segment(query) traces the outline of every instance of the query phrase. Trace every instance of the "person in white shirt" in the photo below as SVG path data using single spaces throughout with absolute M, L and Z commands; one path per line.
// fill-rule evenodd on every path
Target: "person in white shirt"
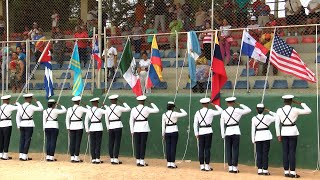
M 149 58 L 148 60 L 148 55 L 146 51 L 145 50 L 142 54 L 142 58 L 139 62 L 138 72 L 139 74 L 141 85 L 141 89 L 142 87 L 143 92 L 147 93 L 151 93 L 151 88 L 147 88 L 146 85 L 147 83 L 148 71 L 150 67 L 151 62 Z
M 49 99 L 48 102 L 48 109 L 44 110 L 43 113 L 43 130 L 45 131 L 46 139 L 46 150 L 47 156 L 46 154 L 46 159 L 48 162 L 57 161 L 54 157 L 56 146 L 57 138 L 59 133 L 58 116 L 67 112 L 66 108 L 62 105 L 60 105 L 62 109 L 57 109 L 57 105 L 55 100 L 53 99 Z
M 88 107 L 88 110 L 85 117 L 85 129 L 88 134 L 89 134 L 90 140 L 90 150 L 92 158 L 91 162 L 94 164 L 99 164 L 104 162 L 100 160 L 100 157 L 101 146 L 103 131 L 103 127 L 101 119 L 106 114 L 106 110 L 104 110 L 98 107 L 99 105 L 99 98 L 94 98 L 89 101 L 92 103 L 92 107 Z M 90 121 L 90 126 L 89 124 Z
M 69 148 L 72 163 L 76 163 L 83 162 L 83 161 L 79 159 L 80 148 L 83 132 L 83 125 L 82 118 L 83 114 L 88 112 L 88 109 L 81 106 L 80 105 L 81 98 L 80 96 L 76 96 L 72 98 L 74 105 L 73 107 L 68 108 L 66 116 L 66 127 L 69 132 L 70 141 Z
M 106 110 L 105 120 L 106 122 L 106 126 L 109 133 L 109 153 L 111 164 L 122 164 L 122 162 L 118 160 L 120 147 L 121 142 L 122 132 L 123 125 L 121 121 L 121 116 L 123 112 L 128 112 L 132 109 L 126 104 L 128 103 L 123 103 L 123 106 L 117 105 L 118 97 L 120 96 L 116 95 L 112 95 L 108 97 L 111 103 L 111 105 L 109 106 L 105 106 Z
M 211 149 L 212 139 L 212 123 L 214 116 L 220 115 L 221 114 L 223 110 L 220 106 L 216 105 L 215 104 L 215 108 L 218 110 L 213 110 L 208 108 L 210 102 L 210 98 L 203 98 L 199 101 L 202 105 L 204 107 L 197 111 L 194 117 L 194 132 L 198 142 L 198 146 L 199 152 L 198 152 L 200 164 L 200 170 L 203 171 L 212 171 L 212 169 L 209 164 L 210 162 Z
M 34 112 L 38 111 L 42 111 L 44 110 L 42 104 L 35 98 L 33 98 L 33 94 L 24 94 L 23 96 L 25 99 L 25 103 L 21 105 L 19 105 L 18 110 L 16 116 L 16 120 L 17 128 L 20 129 L 20 134 L 19 159 L 22 161 L 32 160 L 32 158 L 28 157 L 28 153 L 32 137 L 33 131 L 33 129 L 35 126 L 33 118 Z M 34 100 L 38 106 L 35 106 L 31 104 L 33 99 Z
M 295 158 L 298 137 L 299 133 L 296 123 L 299 115 L 310 114 L 311 110 L 306 104 L 293 100 L 294 96 L 292 95 L 285 95 L 281 97 L 284 99 L 284 107 L 278 109 L 276 113 L 280 117 L 275 121 L 276 130 L 276 134 L 278 138 L 278 141 L 282 141 L 283 155 L 283 164 L 285 177 L 299 178 L 300 176 L 295 172 L 296 166 L 296 156 Z M 302 106 L 303 110 L 295 107 L 291 107 L 292 103 L 294 103 Z
M 224 140 L 225 140 L 228 165 L 228 169 L 230 173 L 239 173 L 238 166 L 239 147 L 240 137 L 241 134 L 240 131 L 239 123 L 242 116 L 251 112 L 250 108 L 242 104 L 239 104 L 236 101 L 236 97 L 229 97 L 224 100 L 227 102 L 228 107 L 222 112 L 220 121 L 221 135 Z M 242 108 L 236 108 L 233 106 L 238 105 Z
M 139 105 L 131 109 L 129 124 L 130 122 L 130 131 L 132 136 L 134 137 L 135 149 L 136 162 L 137 166 L 148 166 L 144 159 L 145 157 L 146 145 L 148 136 L 148 132 L 150 132 L 150 126 L 149 128 L 148 118 L 151 113 L 158 113 L 159 111 L 158 107 L 153 103 L 149 104 L 153 107 L 151 108 L 149 107 L 144 105 L 147 97 L 143 95 L 136 98 L 137 100 Z
M 58 24 L 59 20 L 59 13 L 58 15 L 57 10 L 53 10 L 53 15 L 51 16 L 52 22 L 52 29 L 58 27 L 59 23 Z
M 10 141 L 11 134 L 12 130 L 12 120 L 11 116 L 13 111 L 17 110 L 20 104 L 17 101 L 16 104 L 17 106 L 11 105 L 10 102 L 11 95 L 5 95 L 1 97 L 1 99 L 3 102 L 3 103 L 0 108 L 0 158 L 3 160 L 8 160 L 13 158 L 8 156 L 8 152 Z
M 178 128 L 177 124 L 178 118 L 184 117 L 187 116 L 187 112 L 185 110 L 181 109 L 179 110 L 182 112 L 178 112 L 174 111 L 175 106 L 174 102 L 169 101 L 167 105 L 167 112 L 162 115 L 162 138 L 165 139 L 166 145 L 166 149 L 167 167 L 170 168 L 177 168 L 176 163 L 175 165 L 176 154 L 176 150 L 178 139 L 179 134 L 178 133 Z
M 252 144 L 256 144 L 257 162 L 258 171 L 258 175 L 270 175 L 269 171 L 268 170 L 268 158 L 270 147 L 270 142 L 272 138 L 272 135 L 269 129 L 270 124 L 274 122 L 275 121 L 277 117 L 276 113 L 273 112 L 265 108 L 264 104 L 257 104 L 256 110 L 257 110 L 258 115 L 257 115 L 252 118 L 251 129 L 251 134 Z M 264 111 L 269 112 L 270 115 L 264 115 L 263 113 Z
M 115 72 L 115 68 L 117 63 L 117 50 L 112 44 L 111 40 L 109 40 L 107 44 L 107 48 L 103 51 L 102 57 L 104 58 L 105 54 L 107 57 L 107 61 L 106 65 L 107 73 L 107 78 L 108 80 L 112 80 L 113 77 Z

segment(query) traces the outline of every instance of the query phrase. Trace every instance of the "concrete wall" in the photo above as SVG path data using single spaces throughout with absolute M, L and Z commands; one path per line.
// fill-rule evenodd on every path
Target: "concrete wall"
M 300 117 L 297 123 L 300 133 L 297 151 L 297 166 L 311 169 L 316 167 L 317 152 L 316 99 L 314 94 L 309 96 L 301 96 L 297 99 L 308 104 L 314 113 Z M 160 113 L 151 115 L 149 121 L 151 128 L 151 133 L 149 134 L 146 158 L 152 157 L 155 158 L 163 158 L 161 139 L 161 115 L 166 109 L 166 105 L 167 101 L 172 101 L 173 96 L 159 95 L 151 95 L 148 99 L 158 105 Z M 254 110 L 253 112 L 243 117 L 240 124 L 242 134 L 240 144 L 240 163 L 250 165 L 254 165 L 253 150 L 250 133 L 252 115 L 255 115 L 255 105 L 261 101 L 261 96 L 246 95 L 238 97 L 240 103 L 244 103 Z M 212 162 L 223 162 L 223 141 L 220 135 L 219 121 L 220 117 L 216 117 L 213 122 Z M 201 107 L 198 101 L 201 97 L 199 96 L 192 97 L 190 127 L 191 128 L 188 151 L 187 150 L 186 159 L 197 160 L 197 151 L 196 140 L 193 133 L 193 117 L 196 111 Z M 129 128 L 129 113 L 124 113 L 122 119 L 124 126 L 121 147 L 121 156 L 132 156 L 131 139 Z M 34 132 L 30 152 L 42 152 L 42 147 L 43 137 L 41 113 L 36 113 L 34 117 L 36 126 Z M 179 130 L 179 139 L 177 153 L 177 159 L 182 158 L 184 152 L 187 139 L 187 132 L 189 117 L 184 117 L 178 122 Z M 282 153 L 281 144 L 275 139 L 275 134 L 274 123 L 270 128 L 274 137 L 271 144 L 270 157 L 270 165 L 275 166 L 282 166 Z M 57 151 L 60 153 L 67 153 L 67 131 L 65 127 L 65 115 L 59 117 L 60 133 L 58 138 Z M 268 108 L 273 111 L 282 106 L 281 95 L 277 96 L 266 96 L 265 103 Z M 16 124 L 14 121 L 11 142 L 10 151 L 18 151 L 19 133 L 16 128 Z M 177 97 L 177 106 L 184 109 L 188 112 L 189 99 L 188 95 L 182 95 Z M 107 144 L 108 138 L 107 131 L 104 130 L 102 150 L 103 155 L 107 154 Z M 68 107 L 72 106 L 71 97 L 62 97 L 60 103 Z M 132 96 L 122 97 L 131 107 L 136 106 L 136 102 Z M 81 152 L 84 153 L 87 139 L 84 133 Z M 91 97 L 84 96 L 82 101 L 88 103 Z M 46 106 L 44 97 L 36 97 Z M 222 101 L 222 107 L 225 108 L 227 106 Z

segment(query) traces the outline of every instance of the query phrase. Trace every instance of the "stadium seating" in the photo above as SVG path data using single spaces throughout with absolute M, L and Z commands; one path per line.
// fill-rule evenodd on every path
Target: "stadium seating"
M 236 82 L 236 84 L 235 88 L 238 89 L 247 89 L 247 81 L 245 80 L 240 80 Z M 249 90 L 250 88 L 250 81 L 249 83 Z
M 190 89 L 190 84 L 189 81 L 183 89 Z
M 167 56 L 167 58 L 176 58 L 176 52 L 174 51 L 170 51 Z
M 178 67 L 184 67 L 182 66 L 187 67 L 188 67 L 188 65 L 186 61 L 184 64 L 183 60 L 178 60 Z M 172 67 L 176 67 L 176 61 L 174 61 Z
M 125 90 L 131 90 L 131 88 L 129 84 L 127 82 L 126 85 L 124 87 Z
M 294 80 L 292 84 L 292 88 L 295 89 L 304 89 L 308 88 L 308 84 L 307 81 L 303 80 Z
M 162 61 L 162 64 L 163 68 L 171 67 L 171 65 L 170 61 Z
M 154 89 L 167 89 L 168 87 L 167 82 L 161 82 L 156 86 L 154 86 Z
M 232 89 L 232 82 L 231 81 L 227 81 L 223 87 L 222 89 Z
M 84 74 L 86 75 L 83 76 L 83 79 L 87 79 L 85 78 L 90 79 L 92 79 L 92 72 L 88 72 Z
M 111 90 L 117 90 L 124 89 L 124 86 L 122 82 L 113 82 L 111 88 Z
M 84 89 L 87 90 L 91 90 L 92 89 L 92 85 L 89 81 L 87 84 L 86 82 Z
M 264 89 L 265 84 L 265 80 L 256 80 L 254 84 L 253 89 Z M 269 87 L 269 83 L 267 80 L 266 89 L 270 88 Z
M 53 83 L 53 89 L 58 89 L 59 87 L 58 83 Z
M 320 63 L 320 56 L 317 56 L 316 60 L 315 61 L 315 62 Z
M 299 42 L 298 43 L 298 38 L 296 37 L 289 37 L 286 39 L 286 43 L 289 44 L 298 44 Z
M 255 76 L 255 72 L 253 68 L 252 70 L 250 67 L 249 72 L 249 76 Z M 247 76 L 247 69 L 243 69 L 241 75 L 239 75 L 243 77 Z
M 52 64 L 52 70 L 59 70 L 60 69 L 60 65 L 58 64 Z
M 287 80 L 274 80 L 272 87 L 272 89 L 288 89 L 288 84 Z
M 316 41 L 316 39 L 314 37 L 310 36 L 303 36 L 302 39 L 302 43 L 315 43 Z
M 63 87 L 63 83 L 60 84 L 60 89 L 67 90 L 71 90 L 71 87 L 70 82 L 66 82 Z
M 134 53 L 133 55 L 135 59 L 140 59 L 141 57 L 140 58 L 140 53 Z
M 64 65 L 60 68 L 63 70 L 67 70 L 69 68 L 69 64 L 62 64 Z
M 33 89 L 36 90 L 44 90 L 44 83 L 36 83 Z
M 71 73 L 66 74 L 66 72 L 64 72 L 60 75 L 61 76 L 56 79 L 63 79 L 68 78 L 66 79 L 71 79 Z

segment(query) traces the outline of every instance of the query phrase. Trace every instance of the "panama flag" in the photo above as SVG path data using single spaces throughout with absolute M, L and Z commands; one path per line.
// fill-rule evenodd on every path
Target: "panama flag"
M 92 56 L 95 61 L 97 61 L 97 66 L 98 70 L 100 70 L 102 66 L 102 62 L 99 50 L 98 39 L 96 35 L 94 46 L 92 52 Z
M 46 91 L 46 97 L 47 99 L 54 95 L 53 85 L 52 70 L 51 57 L 51 53 L 50 53 L 48 45 L 45 49 L 43 53 L 43 55 L 40 61 L 40 63 L 44 66 L 45 66 L 44 83 L 44 87 Z
M 188 61 L 189 67 L 188 65 L 190 79 L 191 83 L 191 87 L 192 89 L 195 85 L 196 87 L 196 63 L 195 61 L 197 60 L 201 53 L 200 45 L 196 34 L 194 31 L 190 31 L 187 35 L 187 47 L 188 57 Z
M 242 45 L 242 53 L 256 60 L 266 63 L 267 55 L 267 54 L 269 50 L 261 44 L 254 39 L 249 33 L 244 30 L 243 32 Z
M 129 85 L 132 89 L 133 93 L 137 96 L 143 95 L 142 94 L 141 84 L 140 81 L 139 76 L 135 74 L 136 64 L 135 60 L 132 54 L 131 45 L 130 39 L 128 38 L 123 52 L 121 57 L 119 66 L 122 74 L 124 78 Z
M 154 34 L 151 47 L 151 62 L 149 70 L 148 78 L 146 87 L 149 88 L 159 85 L 162 80 L 163 82 L 162 71 L 163 69 L 159 51 L 156 39 L 156 37 Z

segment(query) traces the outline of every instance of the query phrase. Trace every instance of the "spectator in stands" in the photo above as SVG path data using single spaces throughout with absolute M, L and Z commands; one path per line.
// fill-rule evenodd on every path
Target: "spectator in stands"
M 58 10 L 53 10 L 53 13 L 51 17 L 52 21 L 52 30 L 54 33 L 54 28 L 58 27 L 59 25 L 59 21 L 60 17 L 57 11 Z
M 0 15 L 0 40 L 3 40 L 3 38 L 5 30 L 5 22 L 3 16 Z
M 217 10 L 216 9 L 213 13 L 213 24 L 214 22 L 213 27 L 215 29 L 219 29 L 222 23 L 221 15 L 220 17 L 221 12 Z M 211 10 L 210 8 L 209 14 L 210 16 L 208 16 L 210 19 L 207 19 L 208 22 L 208 20 L 211 21 L 211 19 Z
M 220 48 L 222 56 L 222 59 L 225 60 L 227 66 L 228 64 L 229 66 L 230 58 L 230 44 L 232 40 L 231 33 L 231 31 L 229 30 L 227 30 L 231 28 L 231 26 L 226 19 L 223 19 L 222 27 L 221 25 L 220 27 L 220 31 L 221 29 L 219 36 L 220 44 Z
M 262 5 L 262 4 L 261 0 L 257 0 L 252 4 L 252 8 L 254 12 L 253 11 L 254 16 L 259 16 L 257 14 L 257 10 L 258 6 Z
M 158 33 L 157 29 L 154 29 L 154 27 L 152 23 L 149 23 L 149 26 L 147 30 L 146 29 L 146 34 L 157 34 Z M 151 35 L 147 37 L 147 43 L 150 44 L 151 44 L 153 39 L 153 35 Z
M 30 40 L 35 40 L 35 37 L 38 32 L 38 28 L 39 28 L 37 23 L 35 21 L 33 24 L 33 29 L 29 31 L 28 35 Z M 34 45 L 35 47 L 35 41 L 32 41 L 31 43 L 31 47 L 30 47 L 33 52 L 35 52 Z
M 85 26 L 85 24 L 81 18 L 78 18 L 77 21 L 77 26 L 81 27 L 80 26 L 86 27 Z
M 80 63 L 83 63 L 83 67 L 86 67 L 87 60 L 87 50 L 88 44 L 87 40 L 83 39 L 79 39 L 78 42 L 78 48 L 80 59 Z M 75 38 L 87 38 L 89 37 L 88 34 L 83 26 L 77 26 L 75 29 L 74 39 Z
M 24 41 L 28 40 L 28 35 L 24 35 L 23 38 L 23 42 L 21 42 L 21 46 L 20 46 L 23 53 L 26 53 L 26 43 Z
M 238 65 L 238 62 L 241 66 L 242 64 L 242 60 L 240 56 L 240 53 L 238 52 L 234 52 L 233 54 L 232 52 L 232 56 L 231 59 L 229 63 L 230 66 L 234 65 Z
M 237 25 L 239 27 L 246 27 L 247 25 L 247 19 L 248 9 L 250 1 L 251 0 L 235 0 L 236 2 L 236 9 Z
M 287 25 L 298 25 L 300 21 L 301 15 L 300 16 L 301 10 L 305 10 L 304 9 L 300 1 L 301 0 L 287 0 L 285 1 L 285 5 L 286 19 Z M 288 28 L 288 36 L 291 36 L 291 32 L 292 34 L 294 31 L 294 35 L 297 36 L 298 34 L 298 28 L 296 27 L 292 27 L 294 28 Z
M 145 13 L 146 13 L 146 7 L 144 3 L 144 0 L 138 0 L 138 1 L 135 8 L 135 21 L 138 22 L 143 22 Z
M 235 8 L 234 4 L 232 0 L 225 0 L 223 6 L 223 11 L 222 18 L 227 19 L 228 22 L 232 23 L 234 20 L 234 8 Z
M 183 22 L 184 22 L 185 16 L 186 16 L 184 12 L 180 3 L 177 3 L 176 6 L 176 8 L 175 12 L 177 16 L 177 19 Z
M 190 2 L 187 1 L 182 7 L 183 13 L 184 11 L 185 16 L 183 20 L 184 30 L 186 31 L 190 31 L 191 29 L 191 18 L 192 20 L 191 16 L 192 18 L 191 14 L 192 10 L 190 3 Z
M 140 76 L 141 87 L 144 93 L 151 93 L 151 89 L 146 87 L 147 81 L 148 72 L 151 62 L 149 58 L 148 60 L 148 55 L 146 51 L 145 50 L 142 54 L 142 58 L 139 62 L 139 65 L 137 71 L 138 69 L 139 78 Z
M 125 25 L 123 28 L 122 33 L 121 31 L 121 36 L 127 36 L 131 34 L 131 30 L 130 32 L 128 25 Z M 123 46 L 126 44 L 127 40 L 127 38 L 122 38 Z
M 36 61 L 38 61 L 41 55 L 45 48 L 46 44 L 46 38 L 43 33 L 43 31 L 40 27 L 38 30 L 38 33 L 35 35 L 34 40 L 37 40 L 35 46 L 35 55 L 34 53 Z
M 26 35 L 27 37 L 30 31 L 29 27 L 27 26 L 24 27 L 23 35 L 24 37 Z
M 89 37 L 92 37 L 93 35 L 93 30 L 95 26 L 97 29 L 98 19 L 98 13 L 97 6 L 96 6 L 90 10 L 87 15 L 87 31 L 88 31 L 87 33 Z
M 111 40 L 109 40 L 107 45 L 103 52 L 102 57 L 104 60 L 104 56 L 107 56 L 107 62 L 105 66 L 107 67 L 105 67 L 107 70 L 107 81 L 110 80 L 112 80 L 115 73 L 115 68 L 117 64 L 117 50 L 113 45 Z
M 270 8 L 265 2 L 265 0 L 261 0 L 261 4 L 256 7 L 256 13 L 258 17 L 258 24 L 261 26 L 259 27 L 264 27 L 265 25 L 269 20 Z
M 199 8 L 195 15 L 195 31 L 199 31 L 203 29 L 204 23 L 205 20 L 207 15 L 206 12 L 205 12 L 203 7 L 202 6 L 200 7 Z
M 197 84 L 193 89 L 192 88 L 193 92 L 198 92 L 199 89 L 200 93 L 203 93 L 205 90 L 206 89 L 205 84 L 208 80 L 210 70 L 210 66 L 208 65 L 208 61 L 205 56 L 204 51 L 202 51 L 202 53 L 198 58 L 196 61 L 196 76 Z
M 200 38 L 203 42 L 203 48 L 204 54 L 206 59 L 210 60 L 211 58 L 211 54 L 212 42 L 213 32 L 211 28 L 211 24 L 210 21 L 206 21 L 205 24 L 206 31 L 200 34 L 199 40 Z
M 272 44 L 273 39 L 274 37 L 274 33 L 271 31 L 274 29 L 266 28 L 268 29 L 264 29 L 264 33 L 262 35 L 260 39 L 260 44 L 261 42 L 264 46 L 265 47 L 270 51 Z M 268 54 L 267 57 L 268 57 L 266 63 L 263 64 L 263 69 L 262 74 L 265 75 L 266 75 L 268 66 L 268 62 L 270 54 Z M 273 67 L 273 75 L 277 75 L 278 71 L 279 70 L 272 65 Z
M 18 56 L 16 52 L 14 52 L 13 51 L 11 60 L 9 64 L 10 76 L 10 83 L 12 91 L 12 93 L 21 92 L 22 88 L 22 75 L 24 67 L 24 65 L 22 61 L 18 59 Z
M 158 30 L 158 27 L 160 23 L 161 25 L 161 30 L 162 32 L 166 32 L 165 18 L 166 10 L 166 5 L 164 1 L 165 0 L 155 0 L 154 2 L 154 6 L 153 10 L 154 8 L 155 18 L 155 26 L 154 28 Z
M 64 54 L 66 47 L 65 41 L 61 40 L 54 40 L 53 43 L 53 59 L 60 65 L 60 69 L 63 66 Z M 52 35 L 52 39 L 65 39 L 65 38 L 62 32 L 61 32 L 59 27 L 55 27 L 57 28 L 54 28 L 54 31 Z
M 259 39 L 261 35 L 261 29 L 259 28 L 260 26 L 261 25 L 257 24 L 257 18 L 254 16 L 253 15 L 250 19 L 249 24 L 247 27 L 249 29 L 249 33 L 255 40 L 259 41 Z
M 173 20 L 173 16 L 176 12 L 176 8 L 175 4 L 171 3 L 167 3 L 167 7 L 168 11 L 167 10 L 168 14 L 166 15 L 168 15 L 166 21 L 167 19 L 168 24 L 169 23 Z
M 309 14 L 307 18 L 307 24 L 316 24 L 318 23 L 318 19 L 320 16 L 320 1 L 318 0 L 311 0 L 308 5 L 307 7 L 309 11 Z M 315 34 L 316 28 L 315 26 L 307 26 L 305 29 L 304 35 L 305 34 Z
M 117 34 L 116 35 L 117 31 L 117 28 L 113 22 L 111 22 L 110 30 L 111 36 L 116 36 Z
M 131 39 L 133 39 L 133 44 L 135 48 L 135 53 L 141 53 L 141 51 L 142 37 L 140 36 L 135 36 Z M 132 34 L 135 35 L 140 35 L 144 33 L 143 30 L 143 29 L 140 24 L 139 22 L 135 22 L 135 25 L 132 29 Z
M 21 84 L 22 82 L 21 86 L 23 87 L 26 82 L 26 67 L 27 69 L 26 62 L 26 54 L 22 51 L 21 47 L 16 47 L 16 52 L 18 56 L 18 58 L 23 64 L 22 72 L 23 71 L 21 74 L 22 74 L 21 79 Z
M 266 23 L 266 27 L 273 27 L 281 25 L 282 24 L 278 24 L 277 20 L 276 20 L 274 15 L 272 14 L 270 14 L 269 17 L 269 22 Z M 277 35 L 282 36 L 284 36 L 284 32 L 282 28 L 277 28 L 276 31 Z
M 177 15 L 175 13 L 172 17 L 173 19 L 171 23 L 169 24 L 169 28 L 171 32 L 170 37 L 170 48 L 173 49 L 175 48 L 176 42 L 176 34 L 174 33 L 179 32 L 182 30 L 183 26 L 183 25 L 181 21 L 177 19 Z

